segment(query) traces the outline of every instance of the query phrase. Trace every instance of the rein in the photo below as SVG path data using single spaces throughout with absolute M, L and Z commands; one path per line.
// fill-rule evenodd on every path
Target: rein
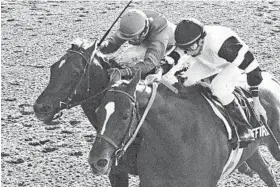
M 152 88 L 152 94 L 150 98 L 146 108 L 136 128 L 133 134 L 130 138 L 129 140 L 123 148 L 123 152 L 125 152 L 127 149 L 135 139 L 148 113 L 155 99 L 158 86 L 158 83 L 154 82 L 153 81 Z

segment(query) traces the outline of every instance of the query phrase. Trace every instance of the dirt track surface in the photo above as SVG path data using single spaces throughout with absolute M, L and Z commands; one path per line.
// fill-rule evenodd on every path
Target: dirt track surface
M 1 117 L 1 183 L 3 187 L 26 186 L 60 186 L 64 187 L 75 186 L 109 186 L 107 177 L 97 177 L 92 175 L 87 162 L 87 158 L 91 145 L 94 140 L 95 131 L 78 107 L 65 111 L 63 117 L 49 125 L 44 125 L 35 118 L 32 108 L 33 103 L 48 83 L 50 65 L 60 58 L 70 46 L 70 42 L 75 38 L 79 37 L 91 40 L 100 38 L 125 5 L 125 1 L 90 2 L 84 1 L 11 1 L 1 1 L 2 26 L 1 45 L 1 76 L 2 80 Z M 201 20 L 206 24 L 218 24 L 231 27 L 238 33 L 251 48 L 262 67 L 270 71 L 280 80 L 280 10 L 280 2 L 273 1 L 265 2 L 206 2 L 152 1 L 139 1 L 133 4 L 136 8 L 153 9 L 165 14 L 170 20 L 177 24 L 182 17 L 195 17 Z M 236 172 L 223 181 L 220 186 L 247 186 L 254 187 L 265 185 L 256 174 L 251 178 Z M 275 175 L 280 187 L 280 163 L 273 159 L 264 147 L 263 153 Z M 139 180 L 131 175 L 131 186 L 137 186 Z

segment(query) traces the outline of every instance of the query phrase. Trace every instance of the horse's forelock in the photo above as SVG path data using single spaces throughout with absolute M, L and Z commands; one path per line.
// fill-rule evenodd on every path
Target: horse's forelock
M 91 46 L 91 44 L 88 40 L 80 38 L 78 38 L 74 39 L 71 43 L 71 45 L 72 45 L 77 48 L 85 50 Z

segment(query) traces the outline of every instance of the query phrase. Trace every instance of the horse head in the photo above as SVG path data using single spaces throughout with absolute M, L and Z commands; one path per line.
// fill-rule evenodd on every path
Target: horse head
M 77 39 L 67 51 L 65 55 L 52 65 L 50 69 L 50 79 L 48 85 L 42 93 L 37 99 L 33 107 L 37 118 L 47 123 L 51 122 L 56 114 L 61 110 L 67 108 L 77 105 L 105 89 L 109 81 L 106 69 L 110 67 L 110 66 L 102 55 L 96 51 L 97 43 L 96 41 L 91 44 L 81 40 Z
M 112 74 L 110 83 L 111 87 L 106 93 L 102 100 L 100 105 L 96 112 L 98 122 L 97 133 L 96 139 L 93 145 L 89 155 L 89 163 L 92 169 L 93 173 L 101 175 L 109 173 L 113 162 L 116 161 L 124 154 L 125 150 L 124 148 L 130 140 L 135 131 L 137 124 L 139 120 L 139 114 L 138 105 L 136 99 L 136 87 L 140 79 L 140 72 L 136 74 L 134 78 L 128 83 L 120 79 L 120 72 L 117 71 Z

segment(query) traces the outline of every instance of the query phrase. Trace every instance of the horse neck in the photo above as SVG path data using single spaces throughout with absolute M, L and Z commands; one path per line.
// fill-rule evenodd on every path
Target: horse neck
M 221 120 L 219 120 L 212 115 L 214 115 L 203 96 L 199 93 L 197 89 L 191 88 L 187 88 L 186 91 L 187 96 L 183 98 L 160 89 L 157 94 L 152 107 L 151 107 L 141 131 L 144 141 L 143 145 L 147 145 L 147 149 L 150 154 L 163 160 L 168 161 L 173 158 L 186 159 L 203 147 L 212 148 L 215 144 L 210 144 L 217 139 L 227 141 L 226 134 Z
M 197 121 L 198 120 L 193 117 L 196 116 L 199 118 L 198 114 L 202 115 L 202 113 L 205 101 L 203 99 L 200 93 L 194 88 L 189 88 L 185 90 L 189 95 L 189 97 L 182 98 L 174 93 L 167 89 L 163 86 L 158 88 L 157 94 L 153 103 L 146 118 L 147 125 L 143 126 L 148 134 L 154 133 L 153 137 L 154 136 L 164 134 L 170 137 L 176 136 L 176 132 L 182 131 L 183 130 L 187 133 L 192 133 L 193 126 L 199 127 L 199 125 Z M 143 102 L 139 104 L 142 111 L 142 113 L 145 109 L 151 95 L 146 92 L 138 94 L 138 100 Z
M 82 103 L 81 106 L 86 115 L 93 126 L 96 127 L 97 123 L 95 113 L 96 108 L 100 105 L 100 102 L 102 97 L 105 92 L 103 92 L 107 87 L 109 83 L 109 78 L 108 78 L 106 70 L 101 66 L 97 64 L 91 64 L 89 68 L 90 68 L 89 71 L 90 75 L 84 80 L 88 81 L 89 79 L 90 87 L 90 95 L 87 97 L 92 97 L 91 99 L 87 99 L 87 101 Z M 87 82 L 85 82 L 85 87 L 87 84 Z
M 108 86 L 109 82 L 109 78 L 107 74 L 107 72 L 101 65 L 97 64 L 92 64 L 91 66 L 90 64 L 89 70 L 90 76 L 89 74 L 90 90 L 93 95 L 101 92 Z

